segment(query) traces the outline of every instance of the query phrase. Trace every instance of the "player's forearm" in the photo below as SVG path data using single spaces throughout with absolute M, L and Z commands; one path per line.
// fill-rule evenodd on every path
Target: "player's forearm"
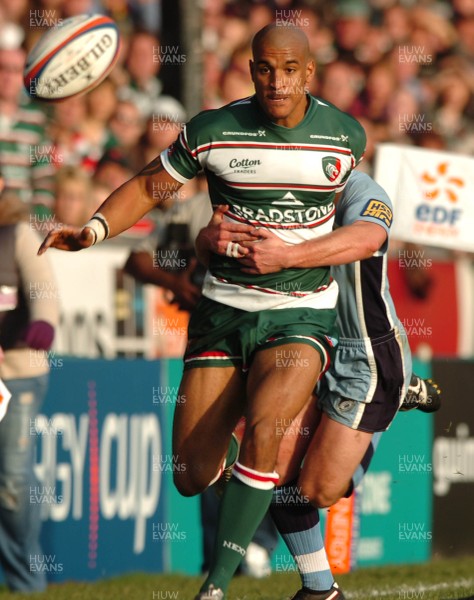
M 287 257 L 288 267 L 299 268 L 312 268 L 324 266 L 332 266 L 345 264 L 371 257 L 382 245 L 386 238 L 386 233 L 381 227 L 372 223 L 365 223 L 359 222 L 338 229 L 319 238 L 298 244 L 289 247 Z
M 108 237 L 114 237 L 131 227 L 153 208 L 158 206 L 180 188 L 182 184 L 173 179 L 164 169 L 159 156 L 135 176 L 117 189 L 108 197 L 100 207 L 98 211 L 105 219 L 108 227 Z
M 42 255 L 51 247 L 67 251 L 78 251 L 102 241 L 108 237 L 114 237 L 129 228 L 154 207 L 159 205 L 183 185 L 166 172 L 158 156 L 139 173 L 112 193 L 84 227 L 67 226 L 62 224 L 50 231 L 38 250 L 38 255 Z
M 138 221 L 157 204 L 154 200 L 148 193 L 145 179 L 135 176 L 117 189 L 108 197 L 100 207 L 97 212 L 101 214 L 107 222 L 108 228 L 108 233 L 107 237 L 113 237 L 118 235 L 132 226 Z

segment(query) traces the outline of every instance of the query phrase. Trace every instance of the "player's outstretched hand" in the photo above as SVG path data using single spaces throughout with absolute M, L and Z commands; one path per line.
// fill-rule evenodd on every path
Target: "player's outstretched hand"
M 81 228 L 77 227 L 63 225 L 59 225 L 48 234 L 38 250 L 38 255 L 41 255 L 45 253 L 47 249 L 51 247 L 67 251 L 77 251 L 92 246 L 94 241 L 94 232 L 88 227 Z

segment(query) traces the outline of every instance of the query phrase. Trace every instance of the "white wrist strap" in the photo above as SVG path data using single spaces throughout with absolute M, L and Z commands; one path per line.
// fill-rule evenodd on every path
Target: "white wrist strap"
M 96 213 L 89 221 L 84 227 L 88 227 L 93 231 L 95 238 L 92 245 L 94 245 L 101 242 L 109 236 L 109 228 L 108 223 L 105 217 L 100 213 Z

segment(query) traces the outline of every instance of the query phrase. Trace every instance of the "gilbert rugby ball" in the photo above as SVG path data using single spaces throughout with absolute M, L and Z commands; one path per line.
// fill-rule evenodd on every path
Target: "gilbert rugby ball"
M 120 48 L 120 40 L 117 26 L 109 17 L 102 15 L 79 15 L 65 20 L 45 33 L 28 55 L 24 73 L 24 84 L 30 96 L 43 100 L 56 101 L 82 94 L 96 86 L 106 77 L 115 64 Z

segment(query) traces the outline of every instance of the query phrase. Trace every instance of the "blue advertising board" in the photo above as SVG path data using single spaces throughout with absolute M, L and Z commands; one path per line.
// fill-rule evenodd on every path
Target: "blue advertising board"
M 69 358 L 52 368 L 49 389 L 42 413 L 31 425 L 30 433 L 38 437 L 35 471 L 40 483 L 30 491 L 30 502 L 42 503 L 43 528 L 41 537 L 44 556 L 36 559 L 43 563 L 51 582 L 71 579 L 92 580 L 129 571 L 159 572 L 165 568 L 165 549 L 168 537 L 173 535 L 173 525 L 166 516 L 164 499 L 169 495 L 168 480 L 163 477 L 164 437 L 164 404 L 154 402 L 154 395 L 160 387 L 160 370 L 158 362 L 117 360 L 86 360 Z

